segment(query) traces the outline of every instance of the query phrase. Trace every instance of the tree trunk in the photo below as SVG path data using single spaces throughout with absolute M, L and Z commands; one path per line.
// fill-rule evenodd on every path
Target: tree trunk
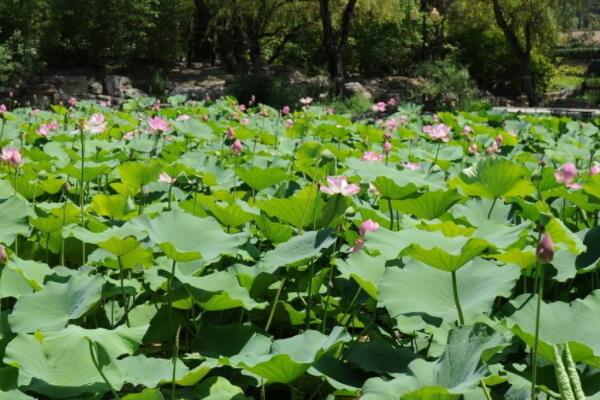
M 523 88 L 528 100 L 530 106 L 534 107 L 539 105 L 539 99 L 536 90 L 533 75 L 530 57 L 526 60 L 522 60 L 521 64 Z
M 328 64 L 328 70 L 331 80 L 334 84 L 334 90 L 336 95 L 341 95 L 344 87 L 345 74 L 345 70 L 343 61 L 344 51 L 347 44 L 351 25 L 351 21 L 357 0 L 349 0 L 344 9 L 339 36 L 341 36 L 337 42 L 333 28 L 329 0 L 320 0 L 320 11 L 323 30 L 323 34 L 324 46 L 326 51 Z
M 209 40 L 208 40 L 210 17 L 210 11 L 204 0 L 194 0 L 195 8 L 195 13 L 193 21 L 193 30 L 191 36 L 191 42 L 189 46 L 188 62 L 205 61 L 210 61 L 214 60 L 214 50 Z

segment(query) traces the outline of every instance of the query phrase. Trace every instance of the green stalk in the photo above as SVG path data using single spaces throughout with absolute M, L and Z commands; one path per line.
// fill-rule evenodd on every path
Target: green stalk
M 389 210 L 390 218 L 390 230 L 394 231 L 393 230 L 394 222 L 394 218 L 392 204 L 391 198 L 387 198 L 387 202 Z
M 120 282 L 121 295 L 124 309 L 124 314 L 127 327 L 131 327 L 130 326 L 128 318 L 128 301 L 127 296 L 125 292 L 124 285 L 124 273 L 122 263 L 120 255 L 118 258 L 117 256 L 119 268 Z
M 84 192 L 85 188 L 84 181 L 85 152 L 85 138 L 83 128 L 80 128 L 81 153 L 81 166 L 80 191 L 80 202 L 81 224 L 82 228 L 85 228 L 84 203 Z M 85 250 L 85 242 L 82 241 L 82 264 L 86 263 L 85 262 L 86 251 Z
M 437 148 L 434 162 L 431 164 L 428 170 L 428 174 L 430 174 L 432 169 L 437 163 L 440 150 L 442 142 L 440 141 L 438 142 L 438 146 Z
M 234 155 L 235 159 L 234 170 L 234 176 L 233 195 L 233 202 L 235 202 L 236 195 L 237 177 L 238 155 Z
M 92 341 L 88 339 L 90 355 L 93 363 L 103 380 L 109 388 L 113 395 L 115 399 L 119 400 L 121 399 L 120 397 L 103 372 L 101 367 L 98 362 L 94 353 L 93 347 L 93 343 Z
M 541 304 L 543 292 L 543 269 L 542 265 L 538 262 L 536 266 L 537 274 L 537 281 L 536 290 L 537 294 L 536 315 L 535 325 L 534 344 L 532 350 L 532 370 L 531 393 L 531 399 L 533 400 L 537 399 L 536 389 L 537 377 L 537 362 L 538 352 L 539 336 L 540 324 Z
M 266 332 L 268 332 L 278 303 L 281 293 L 286 283 L 287 277 L 282 280 L 282 281 L 277 291 L 268 319 L 265 329 Z
M 458 314 L 459 320 L 459 325 L 464 325 L 464 318 L 462 310 L 459 299 L 458 290 L 457 284 L 456 271 L 452 271 L 451 273 L 452 279 L 452 284 L 454 299 Z
M 494 208 L 496 204 L 498 198 L 495 197 L 493 201 L 491 206 L 487 215 L 487 219 L 489 220 L 490 219 Z
M 168 195 L 168 209 L 166 210 L 170 211 L 171 209 L 171 198 L 172 194 L 173 182 L 171 182 L 169 186 Z
M 172 377 L 171 396 L 171 400 L 175 400 L 176 398 L 176 362 L 178 358 L 179 350 L 179 339 L 181 327 L 180 325 L 177 330 L 175 338 L 175 342 L 173 351 L 172 372 Z
M 314 275 L 314 264 L 312 260 L 311 261 L 309 265 L 309 274 L 308 289 L 307 296 L 308 294 L 307 302 L 305 318 L 305 330 L 308 330 L 310 327 L 310 313 L 312 305 L 312 282 Z

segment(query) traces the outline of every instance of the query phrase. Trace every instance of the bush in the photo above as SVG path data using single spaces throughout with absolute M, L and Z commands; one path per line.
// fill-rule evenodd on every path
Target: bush
M 37 41 L 25 39 L 18 30 L 5 42 L 0 44 L 0 89 L 4 89 L 8 85 L 12 85 L 19 84 L 26 76 L 35 72 L 40 69 L 42 65 L 39 58 L 38 45 Z
M 292 85 L 285 79 L 270 76 L 266 74 L 252 74 L 239 76 L 234 79 L 228 87 L 228 94 L 234 96 L 242 103 L 247 103 L 253 95 L 256 97 L 257 102 L 267 104 L 276 108 L 280 108 L 286 105 L 298 104 L 300 98 L 307 96 L 318 98 L 320 94 L 328 89 L 326 86 L 315 84 L 296 84 Z
M 443 59 L 424 62 L 415 69 L 414 76 L 426 79 L 420 93 L 423 102 L 427 109 L 453 109 L 473 99 L 476 93 L 475 86 L 470 76 L 469 72 L 464 66 L 460 65 L 451 57 Z

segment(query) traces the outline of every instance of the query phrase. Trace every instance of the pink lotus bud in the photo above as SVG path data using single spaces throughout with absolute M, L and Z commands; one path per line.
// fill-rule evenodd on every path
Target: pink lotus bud
M 385 102 L 379 102 L 375 104 L 373 104 L 372 109 L 373 111 L 378 112 L 385 112 L 386 110 L 386 106 L 387 106 Z
M 392 150 L 392 146 L 391 142 L 387 141 L 385 141 L 383 145 L 383 150 L 384 154 L 389 154 L 391 151 Z
M 366 220 L 361 224 L 359 228 L 359 232 L 360 236 L 364 238 L 367 232 L 373 232 L 377 231 L 380 227 L 380 225 L 376 222 L 375 222 L 370 219 L 369 219 L 367 220 Z
M 0 245 L 0 262 L 4 262 L 6 261 L 8 257 L 4 246 L 2 245 Z
M 236 156 L 241 154 L 243 150 L 243 145 L 239 139 L 236 139 L 230 147 L 231 152 Z
M 286 119 L 288 120 L 284 121 L 284 124 L 288 129 L 293 127 L 294 125 L 294 121 L 290 119 Z
M 598 175 L 596 174 L 600 173 L 600 165 L 595 163 L 594 163 L 590 169 L 589 174 L 591 176 Z
M 7 108 L 4 104 L 0 104 L 0 114 L 2 114 L 6 112 L 7 112 Z
M 286 115 L 290 113 L 290 107 L 286 105 L 282 108 L 281 113 L 282 115 Z
M 247 107 L 246 109 L 246 105 L 242 104 L 240 105 L 239 106 L 239 110 L 242 112 L 246 111 Z
M 478 153 L 478 145 L 475 143 L 473 143 L 469 146 L 468 150 L 470 154 L 474 155 Z
M 386 124 L 388 130 L 392 131 L 396 129 L 398 124 L 398 122 L 393 118 L 392 118 L 388 120 Z
M 405 125 L 408 121 L 408 116 L 404 115 L 401 115 L 399 118 L 399 122 L 403 125 Z
M 553 260 L 554 252 L 554 244 L 549 234 L 545 233 L 540 241 L 537 246 L 536 253 L 536 257 L 539 262 L 543 264 L 548 264 Z
M 74 97 L 70 97 L 72 98 L 69 98 L 67 102 L 69 106 L 73 107 L 77 105 L 78 104 L 78 100 Z
M 226 137 L 231 139 L 235 138 L 235 132 L 233 128 L 232 127 L 228 127 L 225 133 Z
M 389 99 L 387 104 L 392 107 L 396 105 L 397 103 L 396 99 L 392 97 L 392 98 Z

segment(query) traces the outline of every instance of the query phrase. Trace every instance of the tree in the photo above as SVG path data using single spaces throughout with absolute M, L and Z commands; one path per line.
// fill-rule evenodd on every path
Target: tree
M 334 83 L 335 93 L 339 95 L 342 93 L 345 79 L 344 58 L 344 54 L 350 32 L 352 20 L 357 0 L 349 0 L 343 8 L 340 27 L 338 32 L 334 31 L 332 20 L 332 14 L 330 4 L 330 0 L 319 0 L 320 4 L 320 11 L 323 33 L 324 46 L 327 54 L 328 71 L 331 79 Z
M 551 0 L 489 0 L 491 2 L 496 23 L 501 30 L 512 52 L 518 61 L 523 89 L 528 99 L 530 106 L 538 106 L 539 100 L 533 77 L 532 62 L 532 52 L 535 46 L 541 43 L 556 31 L 552 23 L 552 16 L 551 12 L 553 3 Z

